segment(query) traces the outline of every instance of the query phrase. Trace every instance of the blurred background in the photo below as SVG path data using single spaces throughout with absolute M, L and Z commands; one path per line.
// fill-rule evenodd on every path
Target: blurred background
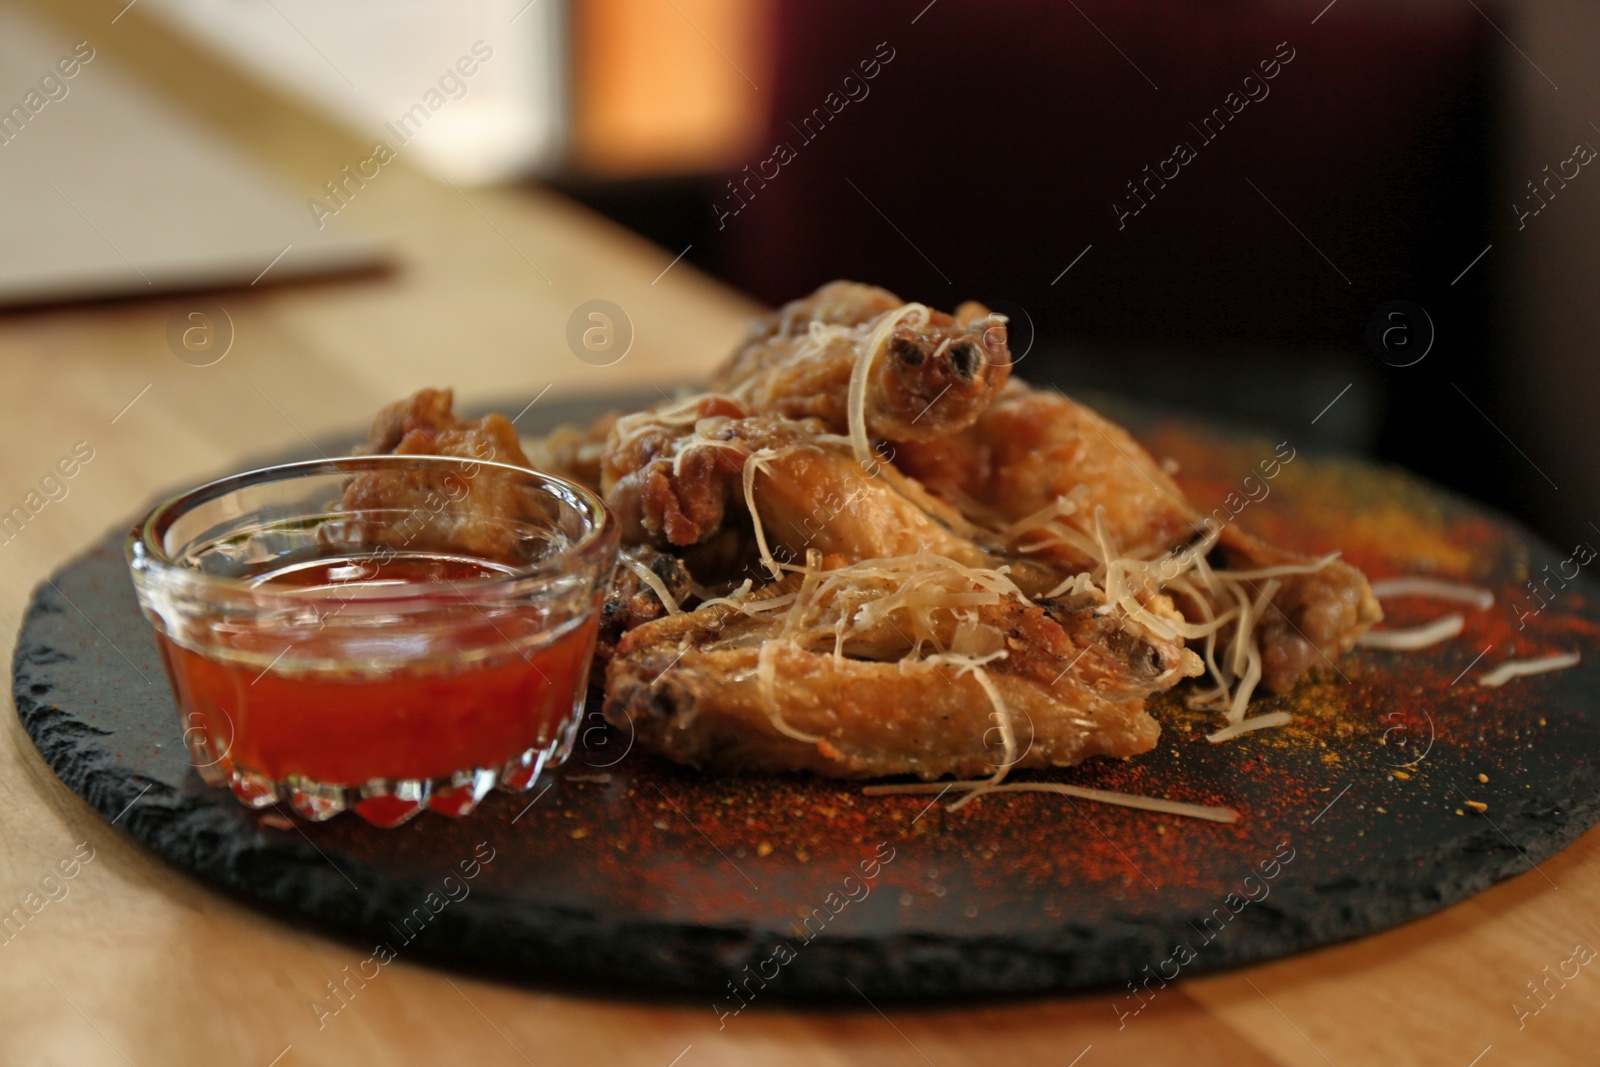
M 0 3 L 0 299 L 17 315 L 58 302 L 250 284 L 292 220 L 297 231 L 272 280 L 384 269 L 384 250 L 341 215 L 395 156 L 460 189 L 556 190 L 763 303 L 776 304 L 837 276 L 867 280 L 943 308 L 973 297 L 1011 314 L 1021 374 L 1035 381 L 1098 389 L 1258 428 L 1301 444 L 1394 461 L 1516 514 L 1564 546 L 1600 534 L 1600 477 L 1594 468 L 1600 364 L 1586 355 L 1596 338 L 1600 178 L 1584 173 L 1600 139 L 1600 12 L 1562 0 L 1034 0 L 882 0 L 874 5 L 821 0 L 134 0 L 115 17 L 116 31 L 166 40 L 159 52 L 264 84 L 374 146 L 309 198 L 244 174 L 223 143 L 169 115 L 159 89 L 175 67 L 114 71 L 98 54 L 68 78 L 60 28 L 89 25 L 73 4 Z M 91 75 L 128 81 L 47 124 Z M 109 173 L 87 149 L 121 139 L 125 164 Z M 79 219 L 127 237 L 98 242 Z M 40 149 L 23 159 L 14 144 L 28 137 Z

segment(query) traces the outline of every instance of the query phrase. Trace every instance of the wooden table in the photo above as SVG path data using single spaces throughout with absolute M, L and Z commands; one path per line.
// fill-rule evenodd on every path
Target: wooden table
M 750 1011 L 720 1029 L 709 1005 L 611 1001 L 500 985 L 397 962 L 320 1030 L 312 1003 L 358 952 L 225 899 L 137 848 L 59 784 L 10 714 L 0 741 L 0 910 L 7 912 L 76 851 L 94 858 L 0 952 L 0 1062 L 23 1064 L 430 1064 L 607 1063 L 648 1067 L 768 1064 L 1099 1064 L 1274 1065 L 1595 1063 L 1600 1057 L 1600 972 L 1582 971 L 1519 1027 L 1516 1004 L 1581 942 L 1600 942 L 1600 831 L 1532 871 L 1432 917 L 1373 938 L 1170 988 L 1120 1029 L 1109 993 L 958 1010 Z M 236 467 L 247 458 L 352 427 L 383 402 L 426 384 L 453 384 L 464 399 L 557 397 L 692 379 L 728 348 L 751 306 L 713 282 L 659 250 L 556 197 L 532 190 L 461 193 L 398 166 L 387 169 L 338 220 L 390 239 L 402 265 L 390 276 L 219 295 L 236 328 L 232 351 L 217 365 L 198 369 L 175 358 L 165 337 L 169 318 L 195 302 L 169 298 L 0 316 L 1 505 L 9 509 L 79 440 L 91 444 L 95 457 L 0 555 L 0 632 L 14 634 L 31 587 L 163 489 Z M 294 187 L 314 190 L 368 144 L 234 75 L 131 12 L 111 26 L 118 3 L 49 12 L 95 34 L 97 49 L 142 73 Z M 624 307 L 638 332 L 632 352 L 612 368 L 589 367 L 566 348 L 565 323 L 577 304 L 600 296 Z

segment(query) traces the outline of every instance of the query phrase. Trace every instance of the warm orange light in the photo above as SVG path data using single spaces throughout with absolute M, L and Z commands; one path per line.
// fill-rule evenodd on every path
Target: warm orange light
M 767 0 L 584 0 L 574 6 L 576 112 L 574 156 L 578 169 L 611 177 L 712 171 L 735 162 L 751 148 L 759 132 L 769 72 L 765 36 L 769 6 Z

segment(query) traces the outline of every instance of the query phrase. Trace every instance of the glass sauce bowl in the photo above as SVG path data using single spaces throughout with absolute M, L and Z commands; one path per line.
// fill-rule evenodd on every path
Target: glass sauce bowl
M 322 821 L 350 808 L 376 826 L 396 826 L 427 808 L 455 817 L 470 813 L 490 790 L 526 791 L 544 768 L 567 758 L 582 713 L 603 595 L 617 554 L 617 527 L 597 495 L 563 479 L 497 463 L 444 457 L 383 455 L 331 459 L 271 467 L 211 483 L 161 503 L 130 533 L 126 553 L 141 608 L 154 627 L 192 761 L 208 785 L 225 785 L 252 809 L 285 802 L 303 818 Z

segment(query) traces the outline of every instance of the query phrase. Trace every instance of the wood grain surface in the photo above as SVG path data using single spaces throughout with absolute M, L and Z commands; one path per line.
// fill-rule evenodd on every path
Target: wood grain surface
M 933 1011 L 874 1008 L 824 1012 L 747 1011 L 720 1029 L 710 1005 L 651 1003 L 497 985 L 397 961 L 355 991 L 335 1016 L 313 1007 L 368 954 L 242 906 L 164 866 L 107 826 L 53 777 L 9 713 L 0 732 L 0 913 L 31 900 L 36 911 L 18 929 L 0 931 L 0 1063 L 77 1065 L 418 1063 L 673 1065 L 980 1064 L 1476 1065 L 1593 1063 L 1600 1044 L 1600 971 L 1555 977 L 1579 944 L 1600 945 L 1600 831 L 1523 875 L 1439 914 L 1379 936 L 1263 966 L 1171 986 L 1119 1029 L 1111 994 Z M 388 167 L 336 221 L 393 241 L 402 263 L 393 274 L 347 283 L 268 288 L 208 297 L 232 316 L 235 344 L 220 364 L 199 369 L 177 359 L 167 345 L 167 322 L 196 301 L 135 301 L 0 316 L 0 512 L 18 502 L 81 440 L 95 455 L 15 539 L 0 545 L 0 627 L 9 646 L 31 587 L 165 488 L 197 480 L 298 440 L 344 429 L 386 400 L 425 384 L 453 383 L 464 397 L 564 395 L 682 381 L 703 373 L 736 336 L 749 304 L 680 263 L 658 278 L 673 256 L 539 190 L 458 191 L 405 169 Z M 326 127 L 305 108 L 243 81 L 132 10 L 112 23 L 123 3 L 37 3 L 73 41 L 89 36 L 108 59 L 129 66 L 305 196 L 368 148 L 371 136 Z M 592 368 L 567 351 L 564 327 L 574 307 L 596 297 L 624 306 L 638 331 L 632 352 L 614 367 Z

